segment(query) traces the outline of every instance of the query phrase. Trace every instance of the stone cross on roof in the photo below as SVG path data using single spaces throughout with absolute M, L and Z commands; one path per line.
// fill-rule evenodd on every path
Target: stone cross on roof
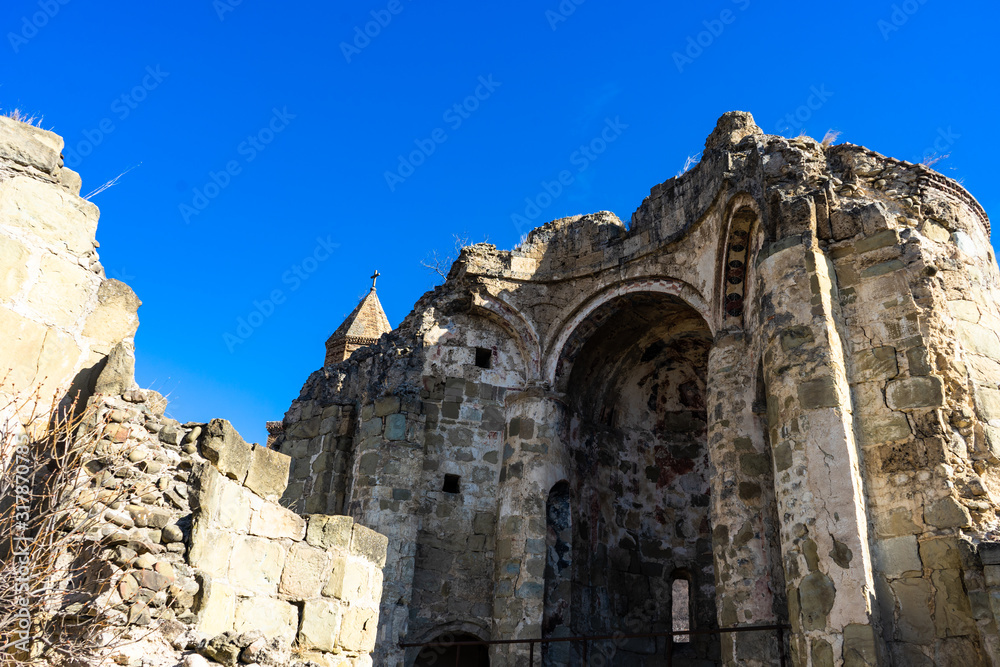
M 372 291 L 374 291 L 377 278 L 381 275 L 376 269 L 373 274 L 370 278 L 372 279 Z

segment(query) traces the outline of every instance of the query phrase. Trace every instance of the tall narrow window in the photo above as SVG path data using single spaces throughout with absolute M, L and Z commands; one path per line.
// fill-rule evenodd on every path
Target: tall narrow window
M 690 587 L 688 579 L 678 578 L 673 581 L 671 590 L 672 604 L 672 628 L 674 632 L 690 630 Z M 673 642 L 678 643 L 688 643 L 692 640 L 688 634 L 674 635 Z

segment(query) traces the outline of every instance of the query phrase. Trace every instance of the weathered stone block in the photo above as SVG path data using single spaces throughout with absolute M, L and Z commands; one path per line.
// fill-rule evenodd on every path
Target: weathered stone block
M 251 447 L 242 438 L 229 421 L 222 419 L 213 419 L 208 425 L 200 444 L 200 448 L 202 455 L 214 464 L 220 472 L 242 484 L 245 480 L 251 463 Z
M 972 613 L 968 596 L 963 585 L 961 571 L 956 569 L 947 569 L 933 571 L 931 577 L 935 590 L 935 607 L 934 622 L 937 636 L 942 638 L 975 634 L 977 629 Z
M 828 376 L 804 382 L 798 385 L 798 395 L 800 403 L 803 409 L 814 409 L 836 407 L 840 405 L 836 385 L 832 377 Z
M 369 567 L 364 562 L 343 557 L 336 557 L 333 561 L 329 577 L 322 591 L 323 595 L 336 598 L 348 602 L 356 602 L 366 599 L 368 590 L 368 575 Z
M 971 516 L 968 510 L 951 495 L 927 505 L 924 512 L 924 521 L 930 525 L 939 528 L 967 527 L 971 522 Z
M 228 575 L 233 547 L 233 537 L 231 533 L 214 529 L 209 527 L 205 527 L 206 520 L 199 518 L 195 523 L 192 535 L 189 559 L 191 566 L 204 572 L 213 577 L 224 577 Z
M 96 308 L 87 318 L 83 331 L 84 336 L 116 342 L 134 336 L 139 324 L 137 312 L 141 302 L 130 287 L 124 283 L 113 279 L 108 279 L 101 282 L 98 291 Z
M 374 649 L 378 620 L 376 610 L 360 607 L 351 607 L 344 615 L 341 625 L 338 644 L 345 650 L 369 653 Z
M 234 621 L 236 600 L 236 593 L 229 585 L 217 581 L 211 578 L 206 578 L 202 583 L 200 597 L 201 601 L 198 612 L 198 631 L 210 637 L 232 629 Z
M 876 544 L 877 552 L 879 556 L 879 568 L 884 576 L 892 579 L 910 575 L 919 575 L 923 568 L 918 552 L 917 540 L 915 534 L 879 540 Z
M 337 641 L 343 616 L 343 610 L 340 604 L 334 601 L 320 598 L 306 601 L 303 606 L 301 623 L 298 635 L 298 644 L 304 648 L 314 648 L 325 651 L 333 651 L 337 645 Z
M 798 591 L 798 597 L 803 627 L 808 630 L 822 630 L 826 628 L 828 615 L 832 609 L 837 594 L 832 580 L 821 572 L 814 572 L 803 578 Z
M 378 417 L 383 417 L 400 411 L 400 398 L 397 396 L 387 396 L 376 399 L 374 406 L 374 414 Z
M 934 569 L 962 569 L 962 555 L 956 537 L 944 537 L 928 539 L 920 542 L 919 547 L 921 561 L 924 567 Z
M 275 539 L 289 538 L 295 540 L 301 540 L 305 534 L 306 522 L 304 518 L 289 510 L 276 504 L 268 502 L 262 504 L 259 510 L 252 515 L 249 529 L 251 534 L 263 537 Z
M 915 644 L 930 644 L 934 642 L 935 632 L 934 625 L 930 610 L 931 600 L 931 593 L 930 582 L 922 578 L 903 578 L 891 582 L 890 586 L 896 601 L 896 639 Z
M 871 625 L 849 624 L 844 629 L 844 644 L 843 648 L 844 660 L 844 667 L 868 667 L 878 664 L 878 653 L 875 640 L 874 630 Z
M 956 328 L 960 338 L 970 350 L 977 354 L 994 359 L 1000 359 L 1000 343 L 995 332 L 980 325 L 958 320 Z
M 62 160 L 60 154 L 64 146 L 63 138 L 54 133 L 32 125 L 18 121 L 6 116 L 0 116 L 0 159 L 8 160 L 27 167 L 32 167 L 46 173 L 55 175 Z
M 994 565 L 1000 565 L 1000 542 L 984 542 L 986 541 L 980 543 L 977 550 L 981 560 L 985 566 Z
M 47 243 L 63 248 L 75 255 L 81 256 L 92 251 L 99 214 L 97 207 L 88 201 L 68 195 L 59 188 L 25 177 L 17 177 L 0 182 L 0 219 L 8 226 L 23 229 L 35 235 Z
M 243 533 L 249 531 L 251 513 L 249 493 L 241 486 L 227 479 L 221 479 L 220 484 L 220 502 L 218 510 L 218 524 L 221 528 Z
M 273 595 L 276 591 L 284 567 L 285 552 L 281 544 L 265 539 L 248 536 L 236 536 L 229 573 L 229 580 L 233 587 L 265 595 Z
M 331 557 L 325 550 L 300 543 L 292 546 L 288 553 L 279 588 L 280 593 L 294 600 L 304 600 L 318 596 L 329 579 Z
M 939 407 L 944 403 L 943 386 L 940 378 L 932 376 L 899 379 L 888 383 L 886 389 L 886 400 L 889 407 L 895 410 L 908 410 L 920 408 Z
M 276 500 L 280 498 L 287 486 L 291 458 L 285 455 L 258 445 L 252 445 L 249 467 L 245 482 L 245 486 L 266 500 Z
M 290 641 L 295 638 L 298 629 L 299 617 L 298 609 L 291 603 L 276 599 L 263 597 L 240 598 L 236 606 L 234 625 L 233 629 L 237 633 L 260 631 L 267 638 L 282 638 Z
M 898 368 L 895 348 L 890 346 L 885 346 L 857 352 L 853 357 L 854 367 L 854 382 L 867 382 L 894 378 L 898 373 Z
M 348 550 L 350 546 L 354 523 L 352 518 L 348 516 L 331 516 L 315 514 L 309 517 L 306 538 L 308 544 L 325 549 L 336 548 Z
M 350 549 L 353 554 L 360 556 L 374 563 L 379 567 L 384 567 L 386 558 L 388 543 L 387 537 L 359 524 L 354 524 L 352 534 Z
M 95 274 L 74 263 L 50 254 L 42 255 L 41 267 L 37 280 L 28 295 L 26 303 L 46 321 L 63 328 L 73 328 L 82 315 L 91 295 L 97 288 L 99 279 Z
M 385 439 L 392 441 L 399 441 L 405 439 L 406 423 L 406 416 L 398 413 L 387 416 L 385 422 Z
M 0 272 L 0 302 L 10 299 L 22 289 L 28 277 L 26 265 L 30 252 L 26 247 L 16 240 L 0 235 L 0 257 L 4 257 L 4 263 Z

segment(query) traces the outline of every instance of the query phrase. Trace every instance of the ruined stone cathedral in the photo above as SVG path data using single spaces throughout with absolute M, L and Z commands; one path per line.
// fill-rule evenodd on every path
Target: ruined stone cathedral
M 343 514 L 389 537 L 375 665 L 453 665 L 455 649 L 400 644 L 600 636 L 604 640 L 461 646 L 461 665 L 665 665 L 667 638 L 628 635 L 762 626 L 788 629 L 677 635 L 671 648 L 673 665 L 777 665 L 785 652 L 793 665 L 1000 665 L 1000 547 L 996 540 L 1000 492 L 1000 279 L 986 213 L 962 186 L 924 166 L 882 156 L 861 146 L 765 135 L 746 112 L 721 117 L 696 168 L 654 187 L 626 224 L 608 211 L 553 221 L 536 229 L 512 252 L 482 244 L 465 248 L 442 285 L 420 299 L 405 320 L 391 332 L 374 289 L 329 340 L 324 366 L 311 375 L 275 432 L 274 448 L 293 459 L 283 503 L 301 513 Z

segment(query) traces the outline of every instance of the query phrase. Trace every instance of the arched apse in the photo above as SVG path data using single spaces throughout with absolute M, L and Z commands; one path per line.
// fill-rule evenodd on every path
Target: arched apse
M 569 489 L 575 504 L 572 515 L 572 597 L 569 615 L 572 635 L 601 635 L 637 628 L 670 630 L 673 572 L 688 571 L 699 584 L 691 589 L 692 628 L 716 626 L 713 572 L 706 400 L 708 354 L 714 339 L 705 317 L 681 297 L 666 290 L 623 290 L 589 309 L 566 338 L 558 359 L 554 390 L 563 396 L 571 417 L 567 446 L 570 452 Z M 637 640 L 625 647 L 595 643 L 591 650 L 602 651 L 607 665 L 633 665 L 664 656 L 666 638 Z M 713 660 L 719 653 L 718 640 L 700 635 L 691 642 L 690 650 L 696 659 Z

